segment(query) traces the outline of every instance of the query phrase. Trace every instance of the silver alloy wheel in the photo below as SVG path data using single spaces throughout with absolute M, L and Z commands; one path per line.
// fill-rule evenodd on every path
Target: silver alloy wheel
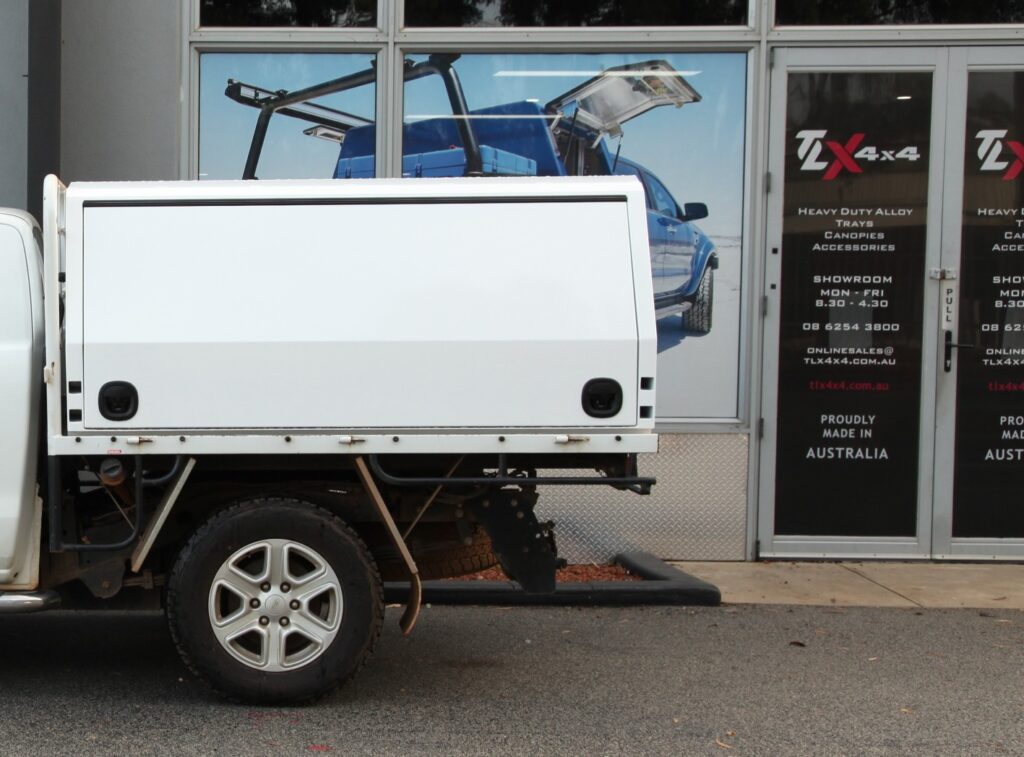
M 238 550 L 225 561 L 214 576 L 209 595 L 209 617 L 215 637 L 233 657 L 248 666 L 262 671 L 279 672 L 300 668 L 314 661 L 330 646 L 340 627 L 343 610 L 343 595 L 339 580 L 329 563 L 313 549 L 299 543 L 284 539 L 269 539 L 252 543 Z

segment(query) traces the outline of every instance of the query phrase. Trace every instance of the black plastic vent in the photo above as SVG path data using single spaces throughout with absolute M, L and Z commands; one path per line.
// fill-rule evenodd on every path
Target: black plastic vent
M 113 381 L 105 384 L 101 387 L 98 397 L 99 408 L 103 417 L 109 420 L 118 421 L 128 420 L 136 414 L 138 407 L 138 394 L 136 389 L 131 383 L 122 381 Z
M 620 384 L 612 378 L 594 378 L 585 384 L 582 394 L 582 407 L 589 416 L 597 418 L 607 418 L 615 416 L 621 410 L 623 399 L 623 392 Z

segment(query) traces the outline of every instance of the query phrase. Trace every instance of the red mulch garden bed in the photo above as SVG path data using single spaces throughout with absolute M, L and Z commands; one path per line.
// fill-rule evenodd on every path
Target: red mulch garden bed
M 616 564 L 571 564 L 556 572 L 557 582 L 635 581 L 643 580 L 641 578 L 629 573 L 623 568 Z M 510 579 L 498 565 L 486 570 L 457 577 L 449 580 L 481 580 L 506 581 Z

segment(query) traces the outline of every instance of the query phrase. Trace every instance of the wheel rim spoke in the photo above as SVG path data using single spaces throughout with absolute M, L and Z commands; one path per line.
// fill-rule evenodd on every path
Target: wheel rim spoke
M 325 573 L 315 578 L 300 584 L 294 592 L 295 598 L 304 604 L 321 594 L 330 589 L 338 589 L 337 578 Z
M 306 629 L 311 629 L 315 628 L 317 633 L 321 634 L 335 631 L 340 624 L 341 613 L 339 604 L 337 610 L 332 606 L 326 618 L 324 618 L 311 611 L 307 605 L 303 605 L 298 612 L 293 622 L 305 632 Z
M 246 602 L 259 595 L 259 588 L 258 583 L 254 583 L 249 577 L 242 574 L 233 569 L 226 570 L 222 569 L 215 578 L 215 585 L 232 592 Z
M 318 648 L 323 647 L 326 643 L 330 633 L 327 630 L 319 628 L 315 624 L 311 623 L 304 617 L 295 621 L 292 627 L 292 633 L 299 635 L 312 642 Z
M 285 546 L 284 553 L 285 557 L 283 567 L 284 578 L 294 586 L 302 586 L 326 574 L 328 569 L 327 564 L 316 553 L 294 544 Z M 291 571 L 292 559 L 295 555 L 313 566 L 313 570 L 302 574 L 297 574 Z
M 264 645 L 263 649 L 264 653 L 265 667 L 271 670 L 281 668 L 285 658 L 285 652 L 284 647 L 285 637 L 279 626 L 271 625 L 264 634 Z
M 258 616 L 244 605 L 238 612 L 226 618 L 219 624 L 215 624 L 214 633 L 222 643 L 228 643 L 245 634 L 259 629 Z
M 268 579 L 270 563 L 270 545 L 264 541 L 250 545 L 234 554 L 224 564 L 218 572 L 217 576 L 226 580 L 233 577 L 243 584 L 251 587 L 249 591 L 258 593 L 260 584 Z M 257 558 L 262 559 L 262 566 L 259 571 L 245 570 L 250 561 Z
M 279 585 L 285 580 L 287 553 L 285 544 L 275 540 L 269 546 L 267 559 L 270 583 L 275 586 Z

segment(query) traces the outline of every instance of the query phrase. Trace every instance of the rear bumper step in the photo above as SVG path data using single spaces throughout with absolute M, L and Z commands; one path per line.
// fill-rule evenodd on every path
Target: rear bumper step
M 0 614 L 28 613 L 41 611 L 54 608 L 60 605 L 60 597 L 55 591 L 50 590 L 46 591 L 26 592 L 0 592 Z

